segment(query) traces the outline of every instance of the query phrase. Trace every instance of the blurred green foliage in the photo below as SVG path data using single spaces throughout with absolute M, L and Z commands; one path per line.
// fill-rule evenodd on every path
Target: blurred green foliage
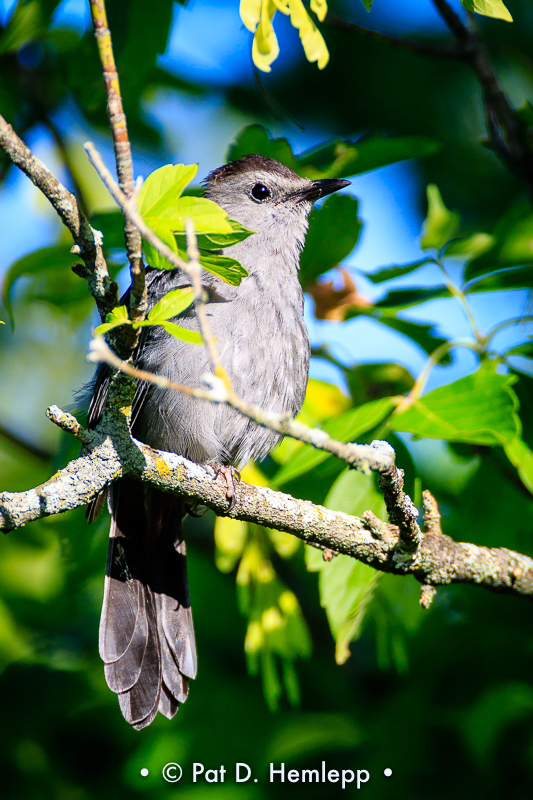
M 343 556 L 329 561 L 288 535 L 224 519 L 205 518 L 188 521 L 189 571 L 199 655 L 199 676 L 174 722 L 159 717 L 141 734 L 129 729 L 105 683 L 96 645 L 109 521 L 104 517 L 89 529 L 80 509 L 10 534 L 0 542 L 0 665 L 2 797 L 81 799 L 95 797 L 213 798 L 322 797 L 332 786 L 269 783 L 268 763 L 294 768 L 367 769 L 372 779 L 361 789 L 372 798 L 529 797 L 533 771 L 533 644 L 529 604 L 469 587 L 441 588 L 430 612 L 421 611 L 417 581 L 380 574 Z M 469 311 L 469 293 L 532 289 L 533 215 L 520 185 L 479 141 L 484 131 L 479 91 L 463 65 L 429 59 L 330 27 L 322 25 L 332 62 L 321 73 L 302 59 L 272 73 L 270 88 L 290 113 L 334 138 L 297 155 L 286 138 L 270 138 L 268 96 L 239 83 L 224 90 L 224 103 L 257 119 L 228 146 L 231 159 L 252 151 L 277 158 L 309 177 L 348 177 L 416 156 L 429 205 L 421 234 L 427 257 L 413 263 L 385 267 L 370 277 L 384 292 L 375 305 L 347 304 L 344 324 L 363 314 L 412 341 L 435 365 L 449 363 L 457 345 L 438 334 L 428 301 L 444 297 Z M 440 502 L 445 532 L 456 539 L 532 553 L 533 393 L 531 338 L 498 352 L 493 346 L 497 328 L 474 326 L 468 345 L 478 360 L 471 375 L 424 394 L 426 374 L 413 375 L 387 352 L 380 364 L 340 363 L 322 346 L 315 355 L 336 368 L 339 386 L 311 380 L 302 418 L 343 440 L 385 438 L 395 447 L 410 495 L 419 503 L 421 487 L 430 489 Z M 68 404 L 70 391 L 90 376 L 83 359 L 92 305 L 81 280 L 71 273 L 68 236 L 59 232 L 56 244 L 20 258 L 5 274 L 2 317 L 15 316 L 16 331 L 0 328 L 0 488 L 15 491 L 38 485 L 77 454 L 76 443 L 44 422 L 43 411 L 49 403 Z M 50 25 L 57 1 L 20 1 L 0 35 L 0 110 L 24 138 L 42 124 L 54 138 L 57 154 L 85 209 L 102 211 L 87 173 L 73 161 L 70 132 L 61 128 L 57 114 L 67 102 L 75 107 L 87 130 L 106 132 L 105 97 L 92 34 Z M 171 29 L 173 3 L 167 0 L 147 6 L 140 0 L 109 0 L 108 9 L 133 147 L 155 148 L 167 162 L 163 134 L 146 111 L 149 96 L 162 87 L 184 98 L 204 95 L 207 87 L 179 78 L 159 66 Z M 351 472 L 333 458 L 287 439 L 260 467 L 250 465 L 244 477 L 351 514 L 385 513 L 374 477 Z M 302 285 L 307 289 L 356 248 L 363 225 L 355 198 L 334 195 L 312 214 L 308 249 L 302 258 Z M 482 33 L 503 46 L 496 56 L 518 105 L 525 87 L 533 86 L 531 3 L 519 0 L 510 4 L 514 25 L 488 21 Z M 119 217 L 112 211 L 92 216 L 115 272 L 123 262 Z M 191 782 L 191 762 L 228 770 L 226 783 Z M 164 782 L 160 771 L 166 762 L 180 762 L 186 773 L 178 787 Z M 248 763 L 259 781 L 234 785 L 234 763 Z M 423 307 L 427 323 L 403 318 L 404 309 Z M 429 263 L 441 277 L 430 286 L 419 277 Z M 339 0 L 332 10 L 348 16 L 353 8 Z M 465 264 L 458 281 L 451 276 L 458 260 Z M 380 131 L 358 139 L 354 132 L 370 129 Z M 9 162 L 0 154 L 3 180 Z

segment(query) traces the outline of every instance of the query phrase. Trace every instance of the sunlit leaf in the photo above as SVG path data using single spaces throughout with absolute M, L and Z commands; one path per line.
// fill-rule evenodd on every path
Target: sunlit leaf
M 247 277 L 248 272 L 237 260 L 225 255 L 207 255 L 202 253 L 200 259 L 200 263 L 203 268 L 219 277 L 230 284 L 236 285 L 240 285 L 242 278 Z
M 152 308 L 147 317 L 147 322 L 156 323 L 168 320 L 178 315 L 192 304 L 194 297 L 194 292 L 192 288 L 181 288 L 169 292 Z
M 226 234 L 215 233 L 205 234 L 200 234 L 197 236 L 198 246 L 201 249 L 207 250 L 225 248 L 244 240 L 254 233 L 246 228 L 240 223 L 235 220 L 229 219 L 228 221 L 232 228 L 232 234 Z
M 505 452 L 509 460 L 517 470 L 520 478 L 528 490 L 533 494 L 533 452 L 523 440 L 518 435 L 514 439 L 504 445 Z
M 460 223 L 460 219 L 459 215 L 448 210 L 444 204 L 438 188 L 435 184 L 429 184 L 427 188 L 428 210 L 427 216 L 423 224 L 420 246 L 424 250 L 433 249 L 440 250 L 454 236 L 458 229 Z
M 360 407 L 346 412 L 326 424 L 323 429 L 333 438 L 344 442 L 355 441 L 358 437 L 377 426 L 391 412 L 394 407 L 390 399 L 386 398 L 368 403 Z M 317 450 L 306 445 L 302 445 L 289 461 L 277 472 L 270 484 L 275 488 L 301 475 L 308 472 L 326 459 L 333 456 L 322 450 Z
M 138 212 L 145 218 L 149 217 L 154 218 L 165 216 L 174 216 L 176 202 L 181 196 L 184 189 L 196 175 L 198 167 L 194 165 L 177 164 L 164 166 L 151 173 L 142 184 L 137 201 Z
M 183 327 L 168 321 L 163 321 L 158 323 L 166 332 L 179 339 L 188 343 L 195 344 L 203 344 L 203 339 L 200 333 Z
M 444 249 L 445 256 L 463 256 L 467 255 L 473 258 L 480 256 L 487 251 L 494 245 L 495 241 L 494 237 L 488 234 L 480 232 L 481 233 L 475 233 L 468 237 L 456 239 L 449 242 Z
M 340 664 L 344 663 L 350 655 L 349 645 L 360 633 L 365 613 L 381 574 L 370 567 L 347 556 L 338 556 L 330 562 L 324 562 L 321 551 L 306 547 L 306 562 L 309 570 L 320 572 L 319 585 L 321 605 L 325 608 L 332 633 L 336 642 L 336 661 Z M 333 484 L 325 502 L 326 507 L 346 513 L 361 516 L 366 509 L 383 518 L 386 514 L 383 496 L 376 488 L 374 476 L 367 476 L 354 470 L 346 469 Z
M 464 279 L 468 281 L 486 274 L 505 268 L 533 264 L 533 215 L 530 203 L 520 203 L 509 210 L 498 222 L 492 232 L 492 246 L 487 250 L 474 256 L 470 259 L 465 268 Z
M 499 19 L 510 22 L 513 21 L 512 16 L 502 1 L 503 0 L 461 0 L 462 4 L 468 11 L 475 12 L 482 15 Z
M 406 410 L 391 417 L 390 424 L 394 430 L 411 432 L 418 437 L 438 438 L 453 442 L 467 442 L 475 444 L 493 445 L 511 442 L 521 432 L 520 421 L 517 415 L 518 399 L 511 387 L 517 380 L 516 376 L 496 374 L 488 369 L 480 369 L 475 373 L 460 379 L 451 384 L 434 390 L 415 402 Z
M 126 306 L 118 306 L 106 315 L 106 322 L 100 325 L 94 329 L 94 335 L 103 335 L 109 331 L 123 324 L 130 324 L 130 321 L 128 317 L 128 311 Z
M 279 46 L 273 26 L 273 20 L 277 10 L 284 14 L 290 15 L 291 23 L 298 31 L 306 57 L 311 62 L 318 62 L 319 69 L 323 69 L 329 61 L 329 54 L 324 39 L 311 18 L 301 0 L 266 0 L 260 3 L 255 0 L 241 0 L 240 9 L 241 17 L 246 27 L 254 33 L 252 49 L 252 57 L 256 67 L 265 72 L 270 72 L 272 64 L 279 54 Z M 312 0 L 312 9 L 322 21 L 327 13 L 327 4 L 325 0 Z

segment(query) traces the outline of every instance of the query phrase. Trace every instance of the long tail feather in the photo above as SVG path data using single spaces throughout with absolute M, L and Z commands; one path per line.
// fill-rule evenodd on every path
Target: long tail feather
M 182 533 L 183 508 L 176 498 L 127 479 L 122 479 L 114 484 L 112 491 L 112 515 L 102 613 L 100 625 L 100 653 L 105 665 L 105 677 L 110 688 L 117 693 L 121 710 L 126 720 L 137 729 L 151 723 L 158 711 L 171 719 L 188 696 L 188 679 L 196 677 L 196 649 L 186 570 L 186 553 Z

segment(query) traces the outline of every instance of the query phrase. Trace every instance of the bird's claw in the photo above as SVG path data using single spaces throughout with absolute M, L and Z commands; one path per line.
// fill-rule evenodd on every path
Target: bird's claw
M 209 465 L 214 469 L 216 478 L 221 474 L 224 476 L 226 483 L 226 495 L 229 502 L 229 505 L 225 513 L 228 514 L 233 510 L 237 502 L 237 496 L 235 484 L 235 479 L 240 482 L 241 478 L 240 472 L 235 467 L 228 465 L 224 465 L 214 462 L 209 462 Z

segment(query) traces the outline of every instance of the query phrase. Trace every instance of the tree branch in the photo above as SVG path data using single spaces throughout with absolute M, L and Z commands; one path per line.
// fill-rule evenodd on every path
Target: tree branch
M 111 35 L 108 25 L 104 0 L 90 0 L 90 6 L 97 44 L 102 67 L 107 99 L 107 110 L 113 138 L 117 173 L 121 189 L 128 198 L 133 196 L 134 189 L 133 168 L 131 148 L 128 136 L 126 116 L 124 112 L 118 75 L 114 58 Z M 129 315 L 131 320 L 143 320 L 147 307 L 147 300 L 144 267 L 142 257 L 142 243 L 139 231 L 128 217 L 124 217 L 124 228 L 126 251 L 130 266 L 131 283 Z M 132 335 L 132 350 L 135 343 L 137 335 L 130 327 L 130 335 Z
M 387 44 L 402 49 L 406 49 L 418 54 L 430 57 L 441 58 L 448 58 L 460 60 L 465 58 L 462 48 L 452 45 L 444 45 L 430 44 L 423 42 L 410 40 L 393 36 L 380 32 L 371 30 L 350 21 L 344 20 L 328 12 L 324 22 L 331 27 L 351 33 L 359 34 L 367 38 Z
M 414 575 L 425 587 L 458 583 L 476 584 L 492 591 L 533 599 L 533 560 L 521 554 L 502 548 L 488 548 L 454 541 L 449 537 L 435 531 L 422 534 L 417 550 L 409 554 L 403 549 L 399 529 L 367 512 L 360 518 L 331 510 L 264 487 L 256 487 L 241 483 L 236 503 L 228 516 L 290 533 L 308 543 L 356 558 L 378 570 L 399 575 Z M 155 450 L 129 437 L 126 415 L 117 402 L 110 418 L 94 431 L 85 431 L 72 416 L 53 406 L 47 411 L 48 417 L 62 428 L 77 436 L 83 444 L 82 454 L 45 483 L 26 492 L 0 494 L 0 530 L 9 531 L 20 527 L 30 521 L 76 508 L 87 503 L 119 476 L 127 476 L 182 497 L 194 499 L 221 514 L 227 511 L 226 483 L 211 467 L 198 465 L 178 455 Z
M 491 66 L 486 43 L 480 38 L 471 14 L 470 24 L 466 25 L 446 0 L 433 0 L 434 5 L 456 40 L 456 45 L 436 45 L 404 39 L 368 29 L 330 14 L 326 16 L 325 22 L 332 27 L 361 35 L 429 57 L 450 58 L 468 63 L 474 72 L 482 90 L 489 146 L 515 176 L 526 183 L 533 196 L 533 142 L 528 131 L 519 118 L 509 99 L 502 88 Z
M 100 233 L 93 230 L 87 220 L 80 211 L 76 199 L 34 155 L 14 131 L 4 118 L 0 115 L 0 144 L 12 161 L 34 184 L 46 197 L 70 232 L 75 242 L 72 252 L 83 259 L 84 266 L 80 265 L 75 271 L 87 280 L 89 289 L 95 300 L 101 319 L 105 320 L 106 315 L 116 306 L 118 299 L 118 286 L 110 277 L 102 249 L 102 238 Z
M 479 36 L 472 18 L 469 26 L 465 25 L 446 0 L 433 0 L 436 9 L 456 39 L 462 50 L 464 58 L 471 66 L 481 86 L 490 146 L 511 171 L 528 185 L 531 194 L 533 194 L 533 144 L 510 101 L 501 86 L 491 66 L 486 44 Z

